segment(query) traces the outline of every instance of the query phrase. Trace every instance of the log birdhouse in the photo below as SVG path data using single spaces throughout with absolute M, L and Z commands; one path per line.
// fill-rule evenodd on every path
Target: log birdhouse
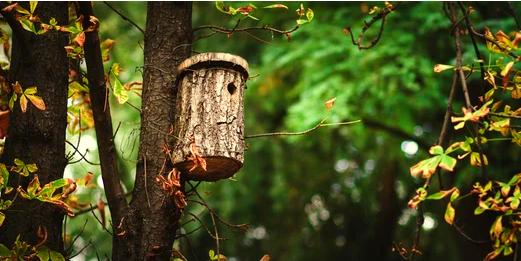
M 230 177 L 242 167 L 244 159 L 244 128 L 243 99 L 246 80 L 248 79 L 248 64 L 243 58 L 225 53 L 203 53 L 190 57 L 181 63 L 178 68 L 179 78 L 176 105 L 175 134 L 177 135 L 173 158 L 174 166 L 189 180 L 214 181 Z

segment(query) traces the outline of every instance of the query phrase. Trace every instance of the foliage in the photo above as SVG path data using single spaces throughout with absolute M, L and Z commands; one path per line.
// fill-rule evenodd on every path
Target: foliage
M 265 253 L 283 260 L 402 260 L 390 249 L 421 252 L 424 260 L 472 260 L 483 251 L 461 243 L 453 228 L 476 225 L 478 218 L 488 219 L 485 235 L 493 241 L 487 258 L 513 254 L 518 237 L 520 192 L 518 163 L 521 134 L 517 125 L 520 116 L 521 78 L 518 55 L 519 32 L 503 33 L 514 30 L 511 17 L 494 17 L 489 4 L 477 4 L 471 17 L 489 40 L 477 47 L 485 56 L 476 60 L 471 40 L 464 41 L 463 64 L 458 69 L 454 56 L 451 21 L 444 15 L 442 2 L 404 3 L 389 12 L 381 38 L 373 48 L 362 52 L 352 44 L 344 29 L 358 36 L 367 21 L 390 9 L 389 4 L 345 3 L 266 3 L 194 3 L 194 28 L 208 24 L 213 26 L 195 31 L 194 52 L 223 51 L 242 55 L 251 65 L 246 95 L 246 135 L 278 131 L 294 132 L 311 128 L 324 119 L 323 101 L 335 97 L 335 105 L 326 115 L 332 123 L 362 118 L 363 123 L 349 128 L 330 127 L 302 136 L 249 140 L 245 166 L 232 180 L 211 184 L 194 184 L 212 209 L 193 203 L 195 198 L 183 198 L 176 172 L 157 182 L 178 200 L 177 205 L 185 207 L 180 234 L 185 234 L 174 247 L 190 259 L 224 260 L 224 252 L 229 259 L 256 260 Z M 84 68 L 78 64 L 71 72 L 69 82 L 68 124 L 69 160 L 65 178 L 43 185 L 39 184 L 36 166 L 19 162 L 11 166 L 0 165 L 0 187 L 3 193 L 18 193 L 27 199 L 49 202 L 79 216 L 67 220 L 65 242 L 88 259 L 108 255 L 111 246 L 105 220 L 105 200 L 98 167 L 89 163 L 98 161 L 92 128 L 94 124 Z M 107 101 L 112 107 L 116 146 L 126 191 L 132 191 L 136 160 L 139 125 L 143 34 L 100 3 L 96 3 L 102 46 L 108 89 Z M 58 30 L 69 34 L 70 42 L 66 49 L 70 58 L 81 60 L 86 29 L 77 18 L 60 27 L 52 20 L 44 21 L 33 15 L 38 5 L 34 1 L 27 10 L 15 4 L 10 6 L 24 29 L 37 34 Z M 468 107 L 458 92 L 452 108 L 457 108 L 449 118 L 454 135 L 447 146 L 435 145 L 445 112 L 451 74 L 460 69 L 464 72 L 473 88 L 484 81 L 490 85 L 480 101 Z M 36 87 L 11 85 L 2 79 L 2 108 L 28 110 L 32 106 L 45 111 L 45 102 L 38 98 Z M 245 234 L 216 224 L 219 236 L 227 239 L 217 247 L 205 227 L 212 223 L 216 212 L 224 220 L 251 225 Z M 21 256 L 36 254 L 42 260 L 55 260 L 47 250 L 19 242 L 14 246 L 0 246 L 0 254 Z M 114 3 L 138 25 L 145 25 L 144 3 Z M 426 220 L 419 248 L 414 250 L 409 242 L 416 229 L 417 208 L 421 204 Z M 7 181 L 15 173 L 30 177 L 31 183 L 25 188 L 10 188 Z M 366 29 L 365 38 L 372 39 L 379 34 L 376 22 L 375 27 Z M 0 224 L 3 217 L 11 202 L 3 200 L 0 204 Z M 415 144 L 419 151 L 409 152 L 403 149 L 404 144 Z M 249 26 L 269 29 L 264 31 L 240 31 Z M 434 186 L 441 175 L 449 187 Z M 70 196 L 73 181 L 82 188 Z M 482 168 L 487 170 L 490 181 L 483 181 Z M 443 201 L 441 209 L 433 201 Z M 211 38 L 201 33 L 210 30 Z M 275 28 L 299 28 L 294 31 Z M 88 242 L 96 242 L 95 249 Z

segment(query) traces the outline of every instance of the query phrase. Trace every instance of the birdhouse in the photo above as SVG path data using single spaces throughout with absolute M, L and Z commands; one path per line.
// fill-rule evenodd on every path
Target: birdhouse
M 176 137 L 173 159 L 174 166 L 181 172 L 185 179 L 191 180 L 214 181 L 231 177 L 242 167 L 244 159 L 244 113 L 243 100 L 245 85 L 248 78 L 248 63 L 241 57 L 225 53 L 203 53 L 191 57 L 182 62 L 178 67 L 179 76 L 174 133 Z

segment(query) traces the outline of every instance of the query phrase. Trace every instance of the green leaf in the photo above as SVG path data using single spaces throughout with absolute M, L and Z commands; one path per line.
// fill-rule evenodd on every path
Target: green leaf
M 32 198 L 36 197 L 36 193 L 40 187 L 40 183 L 37 175 L 35 175 L 33 179 L 29 184 L 27 188 L 27 192 L 30 198 Z
M 38 257 L 40 261 L 48 261 L 50 258 L 50 251 L 46 246 L 42 246 L 37 249 L 37 257 Z
M 31 164 L 27 164 L 26 166 L 29 172 L 32 173 L 37 172 L 38 170 L 37 165 L 33 163 Z
M 32 95 L 37 93 L 37 87 L 35 86 L 31 86 L 33 87 L 29 87 L 24 90 L 24 94 L 27 95 Z
M 126 90 L 120 81 L 115 75 L 113 78 L 114 86 L 113 84 L 114 91 L 113 93 L 115 97 L 116 97 L 119 104 L 123 104 L 128 101 L 129 96 L 128 95 L 128 90 Z
M 309 21 L 305 19 L 297 19 L 296 21 L 298 25 L 302 25 L 308 23 L 309 23 Z
M 34 12 L 37 6 L 38 2 L 39 1 L 30 1 L 30 13 L 33 14 L 34 14 Z
M 10 200 L 0 200 L 0 210 L 6 210 L 12 205 L 12 201 Z
M 310 22 L 312 21 L 314 17 L 314 13 L 312 9 L 310 8 L 308 8 L 306 12 L 306 16 L 309 23 Z
M 11 256 L 10 249 L 5 246 L 6 245 L 0 244 L 0 257 L 7 257 Z
M 0 213 L 0 227 L 1 227 L 5 219 L 5 214 L 1 212 Z
M 18 96 L 16 93 L 13 93 L 9 101 L 9 107 L 11 111 L 13 110 L 14 106 L 14 102 L 17 100 Z
M 22 17 L 19 21 L 23 28 L 26 30 L 31 32 L 36 33 L 36 30 L 33 22 L 32 22 L 28 19 L 24 17 Z
M 444 155 L 440 155 L 440 159 L 439 166 L 444 169 L 452 172 L 457 162 L 458 161 L 454 158 L 450 156 L 443 154 Z
M 222 12 L 228 14 L 235 14 L 235 10 L 233 8 L 229 8 L 231 7 L 225 5 L 223 1 L 216 1 L 216 3 L 215 4 L 217 9 Z
M 285 5 L 281 4 L 274 4 L 272 5 L 265 6 L 262 8 L 266 8 L 270 9 L 275 8 L 280 8 L 287 9 L 289 8 Z
M 49 24 L 53 26 L 57 26 L 58 24 L 57 20 L 53 17 L 53 18 L 50 19 Z
M 513 185 L 517 184 L 519 180 L 520 175 L 514 175 L 508 183 L 508 185 L 512 186 Z
M 53 261 L 65 261 L 65 259 L 61 253 L 54 251 L 51 250 L 50 253 L 50 260 Z
M 453 225 L 455 216 L 455 210 L 451 204 L 450 202 L 449 202 L 446 209 L 444 217 L 445 220 L 448 224 Z
M 520 202 L 521 201 L 517 198 L 512 198 L 510 205 L 511 208 L 515 210 L 518 209 Z
M 2 163 L 0 163 L 0 188 L 4 188 L 7 187 L 9 178 L 9 170 L 8 172 L 6 165 Z
M 460 192 L 458 188 L 455 188 L 452 194 L 451 193 L 450 202 L 453 202 L 459 198 L 460 194 Z
M 429 153 L 432 155 L 439 155 L 444 154 L 444 151 L 442 147 L 438 145 L 434 146 L 433 146 L 429 149 Z
M 211 250 L 210 248 L 209 253 L 210 260 L 214 260 L 215 254 L 214 250 L 212 248 Z
M 410 168 L 410 172 L 412 176 L 417 177 L 429 178 L 435 171 L 437 167 L 441 160 L 440 156 L 435 156 L 421 161 L 415 165 Z
M 455 189 L 456 188 L 451 188 L 453 189 L 440 191 L 438 192 L 430 195 L 425 199 L 430 200 L 439 200 L 451 194 Z

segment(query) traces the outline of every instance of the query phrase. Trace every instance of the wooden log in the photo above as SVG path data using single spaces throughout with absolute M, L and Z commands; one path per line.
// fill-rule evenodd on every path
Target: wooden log
M 245 84 L 248 77 L 248 63 L 240 57 L 225 53 L 203 53 L 192 57 L 181 63 L 178 68 L 179 78 L 174 133 L 177 137 L 173 158 L 174 166 L 181 172 L 185 179 L 192 180 L 214 181 L 230 177 L 242 167 L 244 159 L 244 124 L 243 101 Z

